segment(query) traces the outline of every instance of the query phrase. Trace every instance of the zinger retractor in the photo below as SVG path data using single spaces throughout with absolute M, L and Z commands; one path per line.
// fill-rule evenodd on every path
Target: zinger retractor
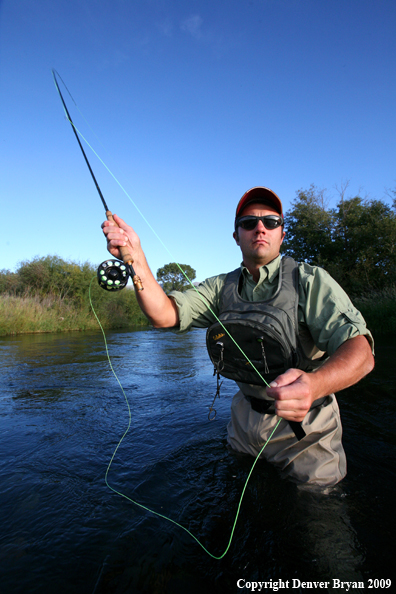
M 97 270 L 98 284 L 104 289 L 110 291 L 115 291 L 123 289 L 128 284 L 129 272 L 126 265 L 121 261 L 113 259 L 109 259 L 101 263 Z

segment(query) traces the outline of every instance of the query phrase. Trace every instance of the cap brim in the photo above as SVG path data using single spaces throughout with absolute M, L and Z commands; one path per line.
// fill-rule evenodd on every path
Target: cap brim
M 249 190 L 243 195 L 238 204 L 236 211 L 236 219 L 246 206 L 250 203 L 254 203 L 254 202 L 267 204 L 273 207 L 276 212 L 283 216 L 283 209 L 281 201 L 277 195 L 273 191 L 268 188 L 262 187 L 254 187 Z

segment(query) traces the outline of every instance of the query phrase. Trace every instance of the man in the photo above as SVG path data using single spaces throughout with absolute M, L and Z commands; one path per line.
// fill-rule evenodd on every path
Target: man
M 182 331 L 195 327 L 211 327 L 219 315 L 241 334 L 242 348 L 251 341 L 252 334 L 258 327 L 256 350 L 261 361 L 263 372 L 271 382 L 267 389 L 245 360 L 244 368 L 234 359 L 228 364 L 229 376 L 236 380 L 240 389 L 234 397 L 231 408 L 231 420 L 228 426 L 228 442 L 235 450 L 257 456 L 281 416 L 282 421 L 261 455 L 277 466 L 283 474 L 296 482 L 311 486 L 332 486 L 346 475 L 346 460 L 341 441 L 342 430 L 338 406 L 333 393 L 353 385 L 373 369 L 372 338 L 361 315 L 338 284 L 324 270 L 303 263 L 297 264 L 290 258 L 281 259 L 279 253 L 284 236 L 282 204 L 278 196 L 268 188 L 254 187 L 243 195 L 236 210 L 234 238 L 242 253 L 243 261 L 240 270 L 208 279 L 198 286 L 198 292 L 191 288 L 183 293 L 173 291 L 168 297 L 154 278 L 147 263 L 138 237 L 132 228 L 115 215 L 117 226 L 106 220 L 101 227 L 107 238 L 109 252 L 116 257 L 120 256 L 118 247 L 127 245 L 132 248 L 135 270 L 143 282 L 144 290 L 136 293 L 140 306 L 155 328 L 177 327 Z M 272 318 L 273 322 L 263 326 L 259 321 Z M 241 320 L 234 314 L 230 311 L 239 311 Z M 218 342 L 222 351 L 223 358 L 224 342 Z M 281 369 L 279 374 L 270 373 L 275 369 Z M 282 362 L 279 353 L 284 353 Z

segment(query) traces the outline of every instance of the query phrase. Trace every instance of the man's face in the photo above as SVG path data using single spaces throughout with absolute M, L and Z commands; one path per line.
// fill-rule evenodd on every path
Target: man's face
M 249 265 L 254 268 L 267 264 L 279 255 L 280 248 L 285 234 L 281 226 L 271 230 L 266 229 L 262 221 L 258 221 L 257 225 L 253 230 L 249 231 L 239 227 L 236 230 L 233 235 L 238 246 L 240 246 L 243 256 L 244 265 L 249 269 Z M 272 207 L 258 203 L 252 203 L 245 207 L 239 216 L 245 216 L 249 215 L 260 216 L 279 214 Z

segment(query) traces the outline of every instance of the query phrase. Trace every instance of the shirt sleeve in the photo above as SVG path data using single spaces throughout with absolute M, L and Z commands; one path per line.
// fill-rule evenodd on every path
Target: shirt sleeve
M 219 311 L 220 296 L 226 274 L 221 275 L 207 279 L 194 288 L 189 289 L 183 292 L 175 291 L 171 291 L 168 296 L 175 301 L 178 309 L 180 324 L 178 330 L 180 332 L 184 332 L 189 330 L 193 327 L 198 328 L 206 328 L 216 321 L 216 317 Z
M 350 338 L 361 335 L 366 336 L 374 353 L 374 343 L 373 338 L 360 311 L 355 307 L 348 296 L 338 283 L 323 269 L 303 263 L 300 267 L 299 322 L 305 324 L 309 330 L 316 346 L 330 355 L 334 353 L 340 345 Z

